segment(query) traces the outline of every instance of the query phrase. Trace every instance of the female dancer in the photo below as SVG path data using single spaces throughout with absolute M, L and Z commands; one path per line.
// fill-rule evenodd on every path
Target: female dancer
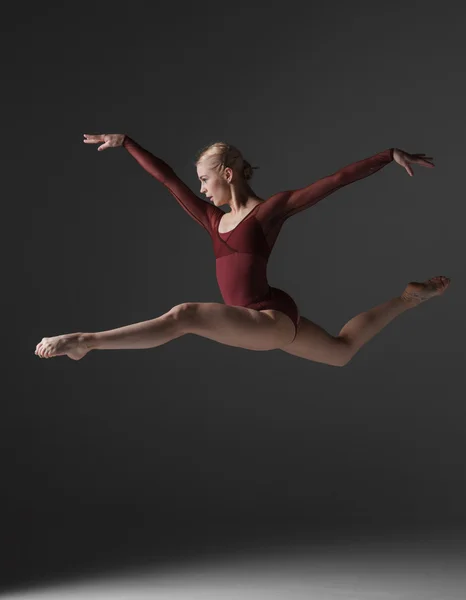
M 34 353 L 43 358 L 65 355 L 75 360 L 83 358 L 88 351 L 95 349 L 145 349 L 159 346 L 188 333 L 200 335 L 223 344 L 256 351 L 279 349 L 302 358 L 335 366 L 345 366 L 360 348 L 397 316 L 431 298 L 443 294 L 451 281 L 446 276 L 435 277 L 423 283 L 411 282 L 400 295 L 351 319 L 335 337 L 299 314 L 297 306 L 288 294 L 268 285 L 266 274 L 267 261 L 284 221 L 289 217 L 315 204 L 331 193 L 350 183 L 375 173 L 393 160 L 413 175 L 410 163 L 433 168 L 432 158 L 421 154 L 410 154 L 398 149 L 388 149 L 367 159 L 352 164 L 302 189 L 280 192 L 263 201 L 247 183 L 252 175 L 252 167 L 235 147 L 222 143 L 213 144 L 203 149 L 197 157 L 196 167 L 201 186 L 200 193 L 205 194 L 211 203 L 198 198 L 177 176 L 172 168 L 124 134 L 85 135 L 84 144 L 102 143 L 97 150 L 123 146 L 149 174 L 165 185 L 185 211 L 205 229 L 211 237 L 216 258 L 217 279 L 225 304 L 188 302 L 176 306 L 157 318 L 111 330 L 94 333 L 74 333 L 41 339 Z M 225 214 L 218 206 L 229 205 L 231 210 Z

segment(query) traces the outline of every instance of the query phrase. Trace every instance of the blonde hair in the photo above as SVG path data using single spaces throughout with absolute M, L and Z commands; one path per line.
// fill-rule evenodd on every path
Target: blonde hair
M 211 159 L 213 168 L 221 173 L 228 167 L 242 174 L 245 180 L 251 179 L 253 175 L 253 170 L 260 167 L 252 167 L 250 163 L 244 159 L 240 151 L 235 146 L 222 142 L 215 142 L 205 147 L 198 152 L 195 165 L 197 166 L 201 160 Z

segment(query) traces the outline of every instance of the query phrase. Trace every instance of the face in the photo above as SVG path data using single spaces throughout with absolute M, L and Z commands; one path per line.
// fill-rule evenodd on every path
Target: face
M 214 205 L 219 206 L 227 204 L 231 197 L 230 186 L 228 180 L 232 175 L 232 170 L 229 168 L 225 169 L 224 175 L 222 176 L 215 170 L 209 167 L 208 161 L 201 161 L 197 166 L 197 174 L 201 184 L 200 193 L 205 195 Z

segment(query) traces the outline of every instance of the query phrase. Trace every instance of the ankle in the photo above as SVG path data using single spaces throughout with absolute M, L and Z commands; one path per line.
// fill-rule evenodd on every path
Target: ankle
M 401 302 L 403 302 L 406 307 L 406 309 L 409 309 L 417 307 L 420 303 L 421 302 L 420 298 L 415 295 L 416 294 L 409 293 L 405 290 L 399 298 Z
M 80 333 L 78 338 L 79 342 L 85 346 L 86 348 L 90 350 L 97 349 L 98 345 L 98 341 L 97 336 L 95 333 Z

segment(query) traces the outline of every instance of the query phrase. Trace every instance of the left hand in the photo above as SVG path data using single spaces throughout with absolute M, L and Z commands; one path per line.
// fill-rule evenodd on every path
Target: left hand
M 425 167 L 434 168 L 435 166 L 432 161 L 434 157 L 428 157 L 424 154 L 410 154 L 402 150 L 398 149 L 394 149 L 393 154 L 393 159 L 407 171 L 410 176 L 413 176 L 413 171 L 409 164 L 409 163 L 413 163 L 418 164 Z

